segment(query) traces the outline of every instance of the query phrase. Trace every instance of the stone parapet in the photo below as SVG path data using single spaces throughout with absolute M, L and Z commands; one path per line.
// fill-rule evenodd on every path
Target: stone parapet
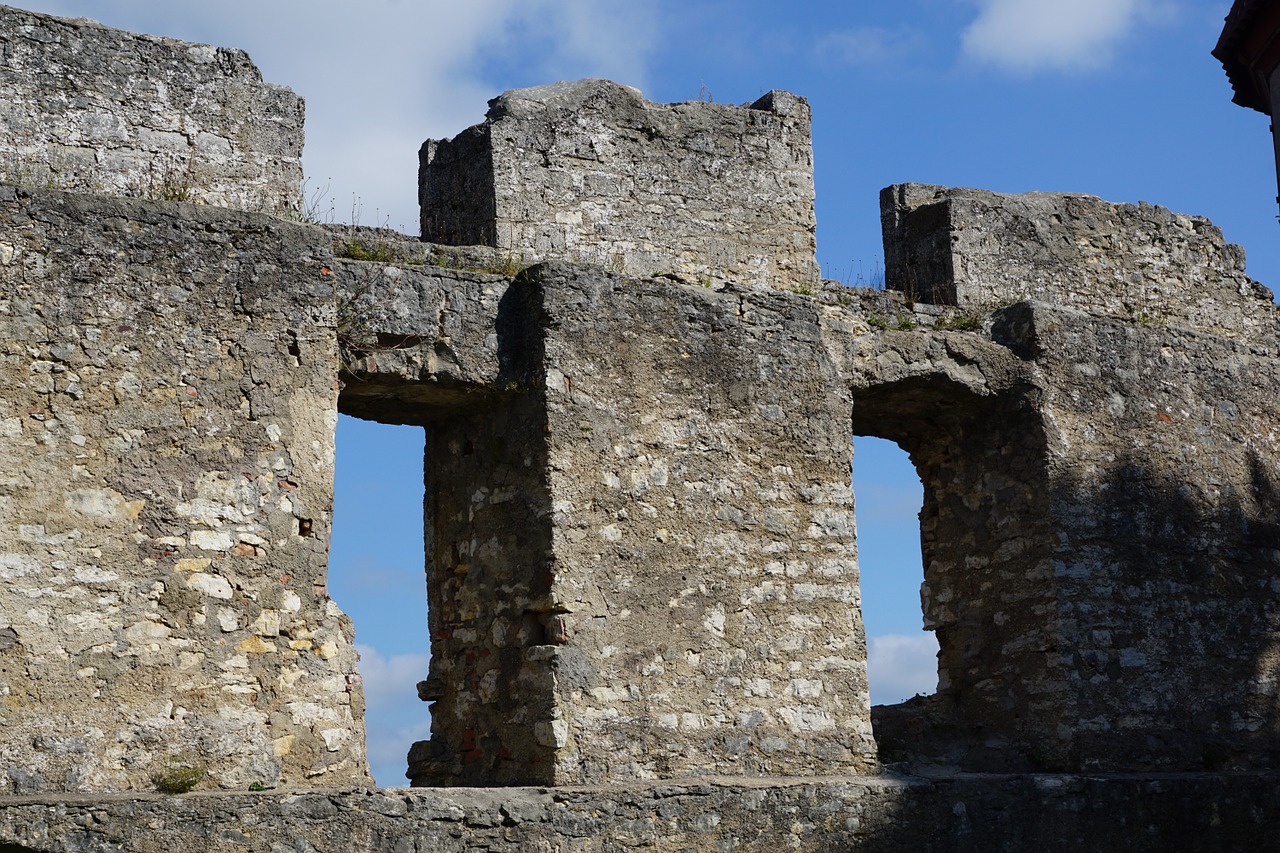
M 1176 325 L 1224 336 L 1276 335 L 1271 291 L 1246 276 L 1243 249 L 1225 242 L 1220 231 L 1207 220 L 1147 204 L 1116 204 L 1088 195 L 1051 193 L 1002 194 L 981 190 L 902 183 L 881 192 L 887 288 L 902 292 L 912 300 L 969 309 L 989 309 L 1027 300 L 1155 325 Z
M 0 92 L 0 183 L 198 203 L 271 213 L 297 211 L 301 205 L 304 102 L 289 89 L 265 83 L 245 52 L 125 32 L 84 19 L 66 19 L 0 6 Z
M 491 102 L 487 120 L 449 140 L 430 140 L 422 146 L 419 182 L 423 240 L 445 244 L 493 246 L 526 263 L 557 259 L 584 262 L 632 276 L 670 275 L 688 283 L 718 287 L 730 281 L 770 288 L 813 287 L 819 277 L 815 251 L 810 111 L 805 99 L 776 90 L 744 108 L 700 102 L 657 104 L 644 100 L 637 90 L 602 80 L 584 80 L 509 91 Z

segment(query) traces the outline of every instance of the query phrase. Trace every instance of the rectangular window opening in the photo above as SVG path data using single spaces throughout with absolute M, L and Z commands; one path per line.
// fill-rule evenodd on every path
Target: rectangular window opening
M 379 787 L 405 786 L 406 755 L 412 743 L 429 738 L 430 718 L 415 685 L 427 678 L 429 664 L 423 516 L 425 431 L 421 426 L 390 425 L 339 415 L 336 440 L 334 517 L 328 576 L 330 595 L 354 623 L 366 704 L 365 719 L 369 767 Z

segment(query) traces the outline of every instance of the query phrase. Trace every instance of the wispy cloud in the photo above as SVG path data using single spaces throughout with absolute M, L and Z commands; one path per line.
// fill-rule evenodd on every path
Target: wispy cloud
M 364 685 L 366 704 L 367 753 L 372 772 L 380 785 L 405 785 L 404 773 L 407 768 L 407 752 L 413 742 L 429 738 L 429 708 L 416 695 L 416 684 L 427 677 L 429 659 L 427 654 L 409 654 L 386 656 L 372 646 L 356 644 L 360 655 L 359 668 Z
M 868 638 L 868 675 L 872 704 L 895 704 L 910 698 L 918 693 L 931 694 L 937 690 L 937 641 L 932 633 L 920 633 L 908 635 L 890 634 Z
M 979 0 L 975 0 L 979 8 L 978 16 L 961 34 L 963 54 L 973 59 L 1015 72 L 1055 71 L 1087 71 L 1103 67 L 1110 63 L 1118 46 L 1142 23 L 1169 11 L 1168 0 Z
M 923 35 L 914 30 L 906 28 L 889 29 L 871 26 L 863 26 L 829 33 L 816 43 L 816 52 L 820 58 L 858 66 L 881 66 L 893 64 L 917 53 L 923 49 L 926 43 Z

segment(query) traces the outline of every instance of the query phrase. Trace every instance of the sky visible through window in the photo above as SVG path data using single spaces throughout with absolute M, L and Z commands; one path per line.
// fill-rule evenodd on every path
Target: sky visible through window
M 937 643 L 934 634 L 924 631 L 919 589 L 924 578 L 918 518 L 923 498 L 921 481 L 906 452 L 890 441 L 861 435 L 854 440 L 853 483 L 863 617 L 868 639 L 868 677 L 872 704 L 895 704 L 920 693 L 934 693 L 937 682 Z
M 408 746 L 429 736 L 428 706 L 416 694 L 416 683 L 426 678 L 429 658 L 423 525 L 424 428 L 379 424 L 340 415 L 337 433 L 334 528 L 330 556 L 329 586 L 331 596 L 354 621 L 361 674 L 365 686 L 369 760 L 379 786 L 404 786 Z

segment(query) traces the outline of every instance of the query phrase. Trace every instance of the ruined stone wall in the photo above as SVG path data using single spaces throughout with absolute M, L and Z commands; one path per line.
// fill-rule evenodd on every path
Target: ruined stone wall
M 331 521 L 336 372 L 332 286 L 321 273 L 329 249 L 325 234 L 275 219 L 216 210 L 0 187 L 0 431 L 4 444 L 0 494 L 0 788 L 11 793 L 148 789 L 169 764 L 204 764 L 212 786 L 347 784 L 367 780 L 363 740 L 363 702 L 349 622 L 326 595 L 325 570 Z
M 817 286 L 813 273 L 806 105 L 779 92 L 750 108 L 644 104 L 632 90 L 595 82 L 507 93 L 481 127 L 424 149 L 427 213 L 445 223 L 440 200 L 470 194 L 449 237 L 492 244 L 451 249 L 392 238 L 390 262 L 335 260 L 330 231 L 231 210 L 0 185 L 0 722 L 0 786 L 22 798 L 0 801 L 0 846 L 30 850 L 315 848 L 320 849 L 870 849 L 1264 849 L 1279 809 L 1273 769 L 1280 756 L 1277 487 L 1280 349 L 1271 294 L 1243 274 L 1243 258 L 1206 220 L 1079 196 L 1009 196 L 906 184 L 883 194 L 889 294 Z M 339 790 L 368 782 L 351 624 L 325 592 L 337 411 L 424 427 L 430 667 L 416 690 L 430 705 L 431 737 L 409 751 L 411 780 L 456 790 L 397 793 Z M 940 639 L 938 695 L 870 711 L 848 459 L 853 432 L 890 437 L 910 452 L 924 483 L 925 617 Z M 101 50 L 134 39 L 99 27 L 3 10 L 6 59 L 40 40 Z M 206 795 L 168 800 L 131 796 L 80 804 L 61 793 L 148 789 L 171 764 L 204 765 Z M 557 259 L 512 276 L 504 223 L 556 222 L 526 246 Z M 202 66 L 234 55 L 141 38 L 136 41 Z M 250 797 L 207 793 L 259 785 L 325 789 Z M 456 786 L 560 785 L 555 791 L 457 791 Z M 92 97 L 65 118 L 98 126 Z M 674 200 L 656 173 L 693 188 Z M 125 117 L 138 100 L 103 90 Z M 966 775 L 942 766 L 1037 775 Z M 762 241 L 734 254 L 727 237 Z
M 810 111 L 805 99 L 775 90 L 745 108 L 707 103 L 657 104 L 644 100 L 636 90 L 601 80 L 584 80 L 509 91 L 491 102 L 486 121 L 449 140 L 429 140 L 422 148 L 419 180 L 423 239 L 437 243 L 494 246 L 527 263 L 551 259 L 579 260 L 633 276 L 672 274 L 687 282 L 715 287 L 731 281 L 782 289 L 816 286 L 818 274 L 815 252 Z
M 359 381 L 349 383 L 341 405 L 354 412 L 390 412 L 386 399 L 400 397 L 399 415 L 427 424 L 428 585 L 431 591 L 432 671 L 423 693 L 432 705 L 433 739 L 414 748 L 410 771 L 416 784 L 577 783 L 703 775 L 808 775 L 873 767 L 851 511 L 849 406 L 824 343 L 824 315 L 799 296 L 734 289 L 719 293 L 548 264 L 522 274 L 500 296 L 492 277 L 402 267 L 380 276 L 370 304 L 405 306 L 382 339 L 406 342 L 385 352 L 355 353 Z M 485 302 L 496 333 L 490 340 L 452 322 L 455 295 L 479 287 L 492 292 Z M 443 325 L 452 325 L 447 362 L 440 359 Z M 353 280 L 377 267 L 339 266 Z M 457 377 L 441 383 L 431 364 Z M 639 329 L 634 316 L 656 318 Z
M 17 853 L 165 853 L 176 850 L 241 853 L 245 850 L 390 853 L 409 850 L 449 853 L 601 853 L 637 849 L 669 853 L 707 850 L 875 853 L 966 853 L 970 851 L 1108 851 L 1213 853 L 1274 849 L 1274 822 L 1280 814 L 1280 778 L 1275 773 L 1246 776 L 1231 774 L 1184 774 L 1147 777 L 947 774 L 933 778 L 893 775 L 797 780 L 725 780 L 619 784 L 607 788 L 358 790 L 165 797 L 132 794 L 89 798 L 0 800 L 0 845 Z
M 84 19 L 70 20 L 0 6 L 0 129 L 0 182 L 27 186 L 202 203 L 254 211 L 279 212 L 299 209 L 302 181 L 303 101 L 286 88 L 265 83 L 245 52 L 114 30 Z
M 914 455 L 925 479 L 926 616 L 939 630 L 941 686 L 932 723 L 987 736 L 985 746 L 951 744 L 967 766 L 991 766 L 1005 746 L 1041 767 L 1153 768 L 1271 767 L 1277 743 L 1274 691 L 1275 544 L 1271 496 L 1279 459 L 1275 442 L 1276 309 L 1265 289 L 1243 276 L 1243 255 L 1206 222 L 1161 210 L 1044 194 L 1017 196 L 905 186 L 885 191 L 886 245 L 899 252 L 890 284 L 907 289 L 912 281 L 934 283 L 909 295 L 959 304 L 962 313 L 1009 301 L 985 320 L 986 333 L 1026 363 L 1023 416 L 994 416 L 985 454 L 977 442 L 954 453 L 953 471 L 987 457 L 980 479 L 955 495 L 956 533 L 1006 531 L 976 553 L 954 548 L 941 560 L 930 519 L 948 491 L 929 484 L 929 466 Z M 973 525 L 972 509 L 1000 502 L 998 453 L 1023 468 L 1023 491 L 985 524 Z M 890 713 L 881 715 L 893 740 L 912 737 Z M 932 203 L 913 208 L 902 201 L 920 198 Z
M 1274 334 L 1274 317 L 1255 308 L 1271 294 L 1245 275 L 1243 250 L 1224 242 L 1220 231 L 1207 220 L 1146 204 L 1115 204 L 1091 196 L 1053 193 L 1000 194 L 982 190 L 906 184 L 884 189 L 881 196 L 886 265 L 886 286 L 918 301 L 980 311 L 1029 300 L 1147 324 L 1173 324 L 1226 337 Z
M 1273 767 L 1280 756 L 1276 627 L 1280 604 L 1280 533 L 1276 521 L 1280 450 L 1275 430 L 1280 369 L 1275 335 L 1241 342 L 1174 325 L 1125 324 L 1037 307 L 1031 318 L 1043 365 L 1056 379 L 1042 402 L 1059 433 L 1051 475 L 1054 523 L 1060 532 L 1050 570 L 1059 589 L 1062 651 L 1077 707 L 1069 725 L 1079 766 L 1211 768 Z M 1268 303 L 1256 312 L 1264 316 L 1275 311 Z

